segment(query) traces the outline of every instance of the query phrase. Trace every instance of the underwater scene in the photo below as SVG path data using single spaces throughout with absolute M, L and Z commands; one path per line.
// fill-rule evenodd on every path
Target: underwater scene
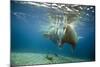
M 95 6 L 91 5 L 81 5 L 73 4 L 55 3 L 43 2 L 25 1 L 11 1 L 11 66 L 22 66 L 26 65 L 26 66 L 30 65 L 49 64 L 71 63 L 78 62 L 82 62 L 95 61 Z

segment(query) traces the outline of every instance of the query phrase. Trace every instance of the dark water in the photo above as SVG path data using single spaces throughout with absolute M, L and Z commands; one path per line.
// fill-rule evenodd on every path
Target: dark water
M 95 19 L 94 17 L 95 13 L 90 11 L 85 11 L 84 9 L 84 12 L 89 14 L 89 16 L 84 16 L 86 15 L 82 16 L 85 18 L 79 20 L 84 21 L 84 24 L 83 25 L 79 25 L 76 29 L 77 32 L 79 36 L 80 36 L 84 37 L 80 39 L 79 40 L 75 49 L 75 50 L 72 51 L 72 50 L 71 46 L 66 43 L 62 49 L 61 49 L 57 46 L 58 45 L 54 43 L 50 40 L 44 37 L 40 31 L 40 25 L 47 21 L 48 17 L 47 19 L 46 12 L 47 14 L 49 10 L 46 8 L 33 6 L 31 5 L 23 4 L 16 2 L 18 3 L 14 2 L 11 2 L 11 52 L 23 52 L 28 53 L 26 52 L 39 53 L 47 53 L 56 54 L 54 53 L 66 56 L 76 57 L 79 58 L 83 58 L 88 59 L 95 60 Z M 83 5 L 86 7 L 90 7 L 91 6 L 87 6 Z M 93 10 L 95 9 L 93 6 Z

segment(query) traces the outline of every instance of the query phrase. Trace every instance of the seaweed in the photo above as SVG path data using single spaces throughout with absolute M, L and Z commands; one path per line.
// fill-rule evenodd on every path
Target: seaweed
M 50 61 L 53 62 L 53 60 L 54 60 L 52 56 L 47 55 L 45 58 Z

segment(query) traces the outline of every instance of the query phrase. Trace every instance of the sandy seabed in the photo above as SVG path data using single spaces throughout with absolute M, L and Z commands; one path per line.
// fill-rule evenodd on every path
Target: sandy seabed
M 52 64 L 65 63 L 79 62 L 84 62 L 89 60 L 75 58 L 71 57 L 67 57 L 58 55 L 48 54 L 50 55 L 45 54 L 33 53 L 18 53 L 12 52 L 11 55 L 11 65 L 17 66 L 24 65 L 33 65 L 46 64 Z

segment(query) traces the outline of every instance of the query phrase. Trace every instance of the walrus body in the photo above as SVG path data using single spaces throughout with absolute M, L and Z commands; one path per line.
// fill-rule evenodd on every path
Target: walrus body
M 72 46 L 73 50 L 74 49 L 77 43 L 77 39 L 78 40 L 76 32 L 74 31 L 70 25 L 68 25 L 62 29 L 58 29 L 60 28 L 52 30 L 52 32 L 46 33 L 44 35 L 55 43 L 57 43 L 59 47 L 63 47 L 64 43 L 67 43 Z
M 62 44 L 67 43 L 71 45 L 73 49 L 74 47 L 75 49 L 75 47 L 77 43 L 77 39 L 78 40 L 76 32 L 68 25 L 66 29 L 65 34 L 62 39 L 61 41 L 61 45 L 64 45 Z

